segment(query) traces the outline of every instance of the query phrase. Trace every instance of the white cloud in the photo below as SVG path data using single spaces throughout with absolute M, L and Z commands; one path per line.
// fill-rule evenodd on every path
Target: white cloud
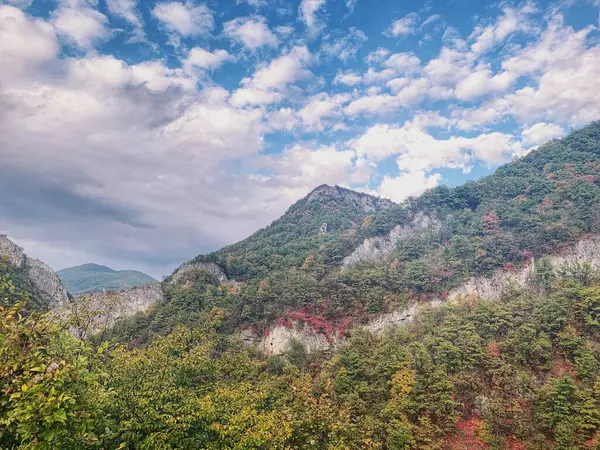
M 385 176 L 381 183 L 377 189 L 377 193 L 384 197 L 392 200 L 396 202 L 401 202 L 411 196 L 417 196 L 429 189 L 436 187 L 439 183 L 441 179 L 441 175 L 437 173 L 428 175 L 423 171 L 417 171 L 402 174 L 397 177 L 391 177 Z
M 136 27 L 142 27 L 142 21 L 139 13 L 137 10 L 137 5 L 136 0 L 106 0 L 107 6 L 110 13 L 117 16 L 121 17 Z
M 326 3 L 326 0 L 301 0 L 299 8 L 300 19 L 306 24 L 309 34 L 309 36 L 314 37 L 319 34 L 324 27 L 324 25 L 317 17 L 318 11 L 323 9 Z
M 285 149 L 282 154 L 265 159 L 262 164 L 268 169 L 276 171 L 275 177 L 283 188 L 299 190 L 305 193 L 316 186 L 326 183 L 331 184 L 342 184 L 366 182 L 370 173 L 366 170 L 360 170 L 354 166 L 355 152 L 351 150 L 338 150 L 335 145 L 329 146 L 318 146 L 302 144 L 296 144 Z
M 292 108 L 282 108 L 271 113 L 268 118 L 268 124 L 271 129 L 278 131 L 286 131 L 290 132 L 299 126 L 300 122 L 295 112 Z
M 345 114 L 349 116 L 356 116 L 362 114 L 383 115 L 391 113 L 400 107 L 400 102 L 396 96 L 385 94 L 381 94 L 379 95 L 363 96 L 353 101 L 347 106 L 344 109 Z
M 237 18 L 231 21 L 224 23 L 223 27 L 225 35 L 229 37 L 234 42 L 241 44 L 253 52 L 264 46 L 277 47 L 279 43 L 278 39 L 271 31 L 267 25 L 264 17 L 260 16 L 252 16 L 254 17 Z
M 269 0 L 237 0 L 237 4 L 244 3 L 246 3 L 251 6 L 255 8 L 259 8 L 263 6 L 265 6 L 269 4 Z
M 339 71 L 333 81 L 333 84 L 344 84 L 350 86 L 354 86 L 358 84 L 362 83 L 362 75 L 352 71 L 343 72 Z
M 517 75 L 511 72 L 503 72 L 493 76 L 492 69 L 488 66 L 480 66 L 466 77 L 458 82 L 456 86 L 456 97 L 462 100 L 471 100 L 486 94 L 492 93 L 505 92 L 514 84 L 517 79 Z
M 558 125 L 541 122 L 523 130 L 522 135 L 522 140 L 525 145 L 534 146 L 542 144 L 552 139 L 564 136 L 566 132 Z
M 323 131 L 327 122 L 325 119 L 338 118 L 342 116 L 342 108 L 351 98 L 349 94 L 338 94 L 331 96 L 325 92 L 312 96 L 307 103 L 298 113 L 298 115 L 302 121 L 304 128 L 310 131 L 314 130 Z
M 161 23 L 167 31 L 184 37 L 193 36 L 200 36 L 209 34 L 214 27 L 214 20 L 212 11 L 204 4 L 195 4 L 189 0 L 185 3 L 176 1 L 159 3 L 153 8 L 152 13 Z
M 396 53 L 389 56 L 383 63 L 384 66 L 389 68 L 395 70 L 397 74 L 410 73 L 414 72 L 420 67 L 421 61 L 414 53 L 410 52 L 404 53 Z
M 456 115 L 461 117 L 458 124 L 462 129 L 469 129 L 486 124 L 494 123 L 510 115 L 521 122 L 541 121 L 567 123 L 573 126 L 579 126 L 596 119 L 600 116 L 600 90 L 596 81 L 600 76 L 600 67 L 596 62 L 600 55 L 600 45 L 589 46 L 586 36 L 593 30 L 588 27 L 576 31 L 564 24 L 561 14 L 555 14 L 549 20 L 545 29 L 538 40 L 528 45 L 505 60 L 502 65 L 504 71 L 501 75 L 514 78 L 525 75 L 531 76 L 530 81 L 526 87 L 484 103 L 477 108 L 457 111 Z
M 295 30 L 294 27 L 287 25 L 280 25 L 275 28 L 275 32 L 279 35 L 283 37 L 287 37 L 294 33 Z
M 378 63 L 382 62 L 384 60 L 392 53 L 388 49 L 381 47 L 380 46 L 377 50 L 370 52 L 366 58 L 366 60 L 369 64 Z
M 346 5 L 349 14 L 353 12 L 358 2 L 358 0 L 346 0 Z
M 522 32 L 528 33 L 534 31 L 535 28 L 532 23 L 530 18 L 531 14 L 535 13 L 536 9 L 532 2 L 527 2 L 518 9 L 507 7 L 503 7 L 503 14 L 498 18 L 494 24 L 484 27 L 477 27 L 470 36 L 474 40 L 470 50 L 476 54 L 481 54 L 488 51 L 496 45 L 502 42 L 513 33 Z
M 396 37 L 404 37 L 413 34 L 415 34 L 420 17 L 417 13 L 410 13 L 400 19 L 395 20 L 391 25 L 384 33 L 389 36 Z
M 386 83 L 386 84 L 390 90 L 394 93 L 398 93 L 400 91 L 410 83 L 410 80 L 407 78 L 394 78 Z
M 57 33 L 65 37 L 70 41 L 81 48 L 90 50 L 98 43 L 108 38 L 110 34 L 107 28 L 108 20 L 106 16 L 94 9 L 87 7 L 74 7 L 62 6 L 52 13 L 52 21 Z
M 402 127 L 380 124 L 372 126 L 361 136 L 349 145 L 356 150 L 358 157 L 371 161 L 380 161 L 390 156 L 396 156 L 399 170 L 407 172 L 427 171 L 436 168 L 460 168 L 467 171 L 476 160 L 488 164 L 498 164 L 506 160 L 512 155 L 519 154 L 522 150 L 520 144 L 514 140 L 511 135 L 497 132 L 482 134 L 472 138 L 460 136 L 453 136 L 447 139 L 438 139 L 426 132 L 424 128 L 428 126 L 440 126 L 439 120 L 433 121 L 429 119 L 421 122 L 417 120 L 405 123 Z
M 11 6 L 0 5 L 0 67 L 0 92 L 3 83 L 26 83 L 31 83 L 31 77 L 36 73 L 39 66 L 54 59 L 60 50 L 53 27 L 42 20 L 27 17 L 21 10 Z
M 251 78 L 246 78 L 242 80 L 243 87 L 235 91 L 231 100 L 233 104 L 237 106 L 252 105 L 265 105 L 279 102 L 283 99 L 284 93 L 290 84 L 303 79 L 310 78 L 312 74 L 307 67 L 311 60 L 311 55 L 307 48 L 303 46 L 296 46 L 287 53 L 271 61 L 268 65 L 257 70 Z
M 345 63 L 349 59 L 354 58 L 361 47 L 368 39 L 366 35 L 360 30 L 355 27 L 350 27 L 349 29 L 341 31 L 340 29 L 327 35 L 323 40 L 321 50 L 326 56 L 336 57 Z
M 226 50 L 220 49 L 211 52 L 199 47 L 195 47 L 190 50 L 186 58 L 183 62 L 183 66 L 189 71 L 194 68 L 205 69 L 215 69 L 221 66 L 223 63 L 235 61 L 235 57 L 229 54 Z

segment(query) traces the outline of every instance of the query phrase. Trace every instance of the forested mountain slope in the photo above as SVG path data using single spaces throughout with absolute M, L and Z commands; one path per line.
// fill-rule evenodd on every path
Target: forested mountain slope
M 562 139 L 551 141 L 524 157 L 500 167 L 493 175 L 455 188 L 439 187 L 397 205 L 391 202 L 337 187 L 321 186 L 291 207 L 283 217 L 241 242 L 207 255 L 201 255 L 186 265 L 209 262 L 218 264 L 230 281 L 224 284 L 200 268 L 195 273 L 187 273 L 184 284 L 167 279 L 163 286 L 166 298 L 148 315 L 123 324 L 119 334 L 144 340 L 151 334 L 167 332 L 179 323 L 196 323 L 214 308 L 220 308 L 225 318 L 224 327 L 230 331 L 250 326 L 259 330 L 292 317 L 320 328 L 346 328 L 349 323 L 359 323 L 375 315 L 402 308 L 419 299 L 444 298 L 448 292 L 474 276 L 488 276 L 499 270 L 516 271 L 542 255 L 556 252 L 583 237 L 600 232 L 600 122 L 596 122 Z
M 68 291 L 73 294 L 78 294 L 125 289 L 144 285 L 156 282 L 155 279 L 141 272 L 133 270 L 123 270 L 117 271 L 105 266 L 94 264 L 85 264 L 79 266 L 63 269 L 57 272 L 58 275 Z

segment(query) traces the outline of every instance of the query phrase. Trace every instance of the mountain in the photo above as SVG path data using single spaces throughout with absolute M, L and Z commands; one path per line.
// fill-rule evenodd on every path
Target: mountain
M 521 273 L 536 260 L 573 246 L 582 239 L 600 233 L 600 122 L 596 122 L 559 140 L 551 141 L 525 156 L 498 168 L 494 174 L 455 188 L 441 186 L 400 204 L 335 186 L 320 186 L 295 204 L 279 219 L 240 242 L 206 255 L 200 255 L 180 267 L 163 283 L 164 299 L 142 324 L 132 324 L 124 334 L 141 333 L 146 338 L 153 333 L 167 333 L 178 324 L 202 322 L 215 307 L 224 312 L 223 329 L 232 332 L 254 330 L 248 340 L 260 339 L 261 333 L 273 331 L 278 324 L 293 322 L 317 331 L 326 331 L 324 339 L 329 343 L 331 330 L 344 330 L 353 324 L 364 324 L 377 317 L 409 310 L 416 302 L 445 300 L 451 292 L 464 290 L 481 278 L 496 279 L 503 273 Z
M 60 280 L 51 268 L 39 260 L 28 257 L 20 247 L 13 242 L 5 235 L 0 235 L 0 306 L 5 306 L 20 300 L 27 300 L 29 306 L 45 309 L 54 309 L 59 310 L 65 308 L 69 301 L 68 294 Z
M 105 266 L 94 264 L 85 264 L 79 266 L 63 269 L 57 272 L 58 275 L 69 292 L 73 294 L 78 294 L 125 289 L 144 285 L 157 282 L 155 279 L 141 272 L 132 270 L 125 270 L 117 271 Z

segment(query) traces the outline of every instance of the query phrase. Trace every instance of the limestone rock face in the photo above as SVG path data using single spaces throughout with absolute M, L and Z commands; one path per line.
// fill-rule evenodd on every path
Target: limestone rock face
M 51 309 L 59 309 L 67 307 L 69 300 L 68 294 L 58 277 L 52 269 L 41 261 L 27 257 L 21 248 L 8 239 L 6 235 L 0 235 L 0 257 L 5 257 L 9 262 L 17 267 L 24 269 L 26 275 L 34 289 L 42 301 Z
M 38 294 L 43 299 L 47 301 L 50 309 L 61 309 L 67 307 L 69 303 L 69 296 L 61 281 L 52 269 L 44 263 L 36 259 L 25 258 L 25 264 L 27 275 Z
M 264 336 L 259 336 L 249 330 L 244 330 L 240 336 L 245 343 L 256 345 L 263 353 L 271 355 L 277 355 L 285 353 L 293 339 L 303 344 L 309 352 L 323 350 L 344 344 L 344 339 L 338 336 L 328 337 L 305 324 L 294 322 L 291 328 L 280 325 L 274 326 L 267 331 Z M 462 297 L 475 295 L 482 298 L 497 300 L 511 287 L 528 288 L 532 276 L 536 270 L 536 264 L 534 260 L 517 272 L 510 272 L 499 270 L 489 277 L 475 277 L 450 292 L 446 301 L 455 301 Z M 546 256 L 545 260 L 556 270 L 562 267 L 577 264 L 585 263 L 600 270 L 600 235 L 590 238 L 581 240 L 571 247 L 565 249 L 553 255 Z M 377 316 L 364 325 L 357 325 L 377 336 L 396 326 L 404 326 L 410 324 L 421 310 L 425 308 L 437 308 L 445 302 L 441 299 L 433 299 L 426 302 L 414 303 L 408 307 Z M 423 225 L 430 226 L 430 222 L 426 219 L 418 221 Z
M 416 231 L 427 228 L 439 226 L 438 222 L 427 214 L 421 212 L 416 214 L 410 224 L 404 226 L 400 225 L 393 228 L 387 236 L 368 238 L 354 250 L 354 252 L 342 260 L 341 270 L 346 270 L 355 266 L 362 262 L 375 263 L 381 263 L 386 261 L 391 255 L 398 244 Z
M 171 282 L 175 283 L 179 283 L 186 275 L 196 270 L 201 269 L 206 271 L 210 273 L 216 277 L 220 283 L 227 281 L 227 277 L 225 271 L 217 264 L 213 262 L 196 262 L 185 264 L 178 268 L 172 276 Z
M 21 267 L 24 263 L 25 257 L 22 249 L 11 241 L 10 241 L 6 235 L 0 235 L 0 257 L 7 258 L 8 262 L 13 265 L 17 267 Z
M 72 301 L 72 307 L 74 311 L 81 303 L 85 303 L 85 307 L 98 312 L 89 331 L 93 332 L 100 327 L 111 327 L 118 319 L 134 315 L 138 312 L 144 312 L 163 298 L 163 293 L 160 283 L 152 283 L 145 285 L 131 288 L 109 291 L 103 291 L 79 295 Z M 73 330 L 75 334 L 81 336 L 80 330 Z
M 395 203 L 387 199 L 375 197 L 357 192 L 337 186 L 322 185 L 311 192 L 307 198 L 307 203 L 309 204 L 315 202 L 325 202 L 331 199 L 336 199 L 342 201 L 347 204 L 353 204 L 366 213 L 372 213 L 382 209 L 388 208 L 396 204 Z
M 448 299 L 452 300 L 462 296 L 476 295 L 480 297 L 492 300 L 498 300 L 510 285 L 525 289 L 529 284 L 531 276 L 535 274 L 536 268 L 535 260 L 531 260 L 530 264 L 516 272 L 497 271 L 490 277 L 473 277 L 469 281 L 453 290 L 449 294 Z M 585 263 L 595 268 L 600 268 L 600 235 L 580 240 L 574 246 L 566 248 L 556 254 L 547 256 L 544 258 L 555 270 L 563 266 Z

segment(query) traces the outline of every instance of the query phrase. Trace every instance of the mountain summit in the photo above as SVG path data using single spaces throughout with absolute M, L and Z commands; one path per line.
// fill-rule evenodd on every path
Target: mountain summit
M 141 272 L 133 270 L 126 270 L 116 271 L 106 266 L 90 263 L 65 269 L 56 272 L 68 291 L 72 294 L 77 294 L 88 293 L 106 290 L 115 290 L 135 287 L 153 283 L 157 281 L 153 278 Z

